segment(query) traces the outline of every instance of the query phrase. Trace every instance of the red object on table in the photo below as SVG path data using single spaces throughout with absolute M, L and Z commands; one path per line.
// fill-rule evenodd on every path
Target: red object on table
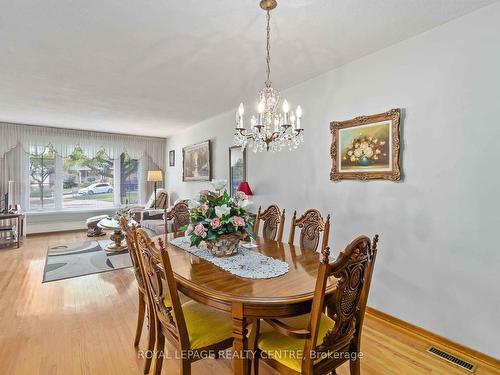
M 252 191 L 248 183 L 249 182 L 244 181 L 242 182 L 241 182 L 238 188 L 238 191 L 244 192 L 245 194 L 249 196 L 253 195 Z

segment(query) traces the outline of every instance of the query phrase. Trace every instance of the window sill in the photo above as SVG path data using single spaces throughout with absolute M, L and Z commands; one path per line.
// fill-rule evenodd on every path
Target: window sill
M 59 214 L 88 213 L 96 213 L 105 211 L 106 212 L 112 212 L 116 211 L 120 209 L 120 207 L 108 207 L 106 208 L 94 208 L 90 209 L 86 208 L 78 209 L 73 208 L 67 209 L 54 210 L 32 211 L 26 211 L 26 214 L 30 216 L 34 216 L 55 215 Z

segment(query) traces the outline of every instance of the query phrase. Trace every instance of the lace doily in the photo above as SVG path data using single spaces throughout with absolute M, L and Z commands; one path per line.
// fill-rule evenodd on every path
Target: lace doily
M 223 258 L 214 256 L 206 249 L 202 247 L 198 248 L 190 246 L 190 241 L 188 237 L 178 237 L 169 242 L 178 247 L 183 249 L 196 256 L 210 262 L 234 275 L 245 278 L 258 279 L 266 279 L 280 276 L 288 272 L 289 268 L 288 263 L 269 257 L 255 251 L 240 246 L 237 254 L 232 256 Z

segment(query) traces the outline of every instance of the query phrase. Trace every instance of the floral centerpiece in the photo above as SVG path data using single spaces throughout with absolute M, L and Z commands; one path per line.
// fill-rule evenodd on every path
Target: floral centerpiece
M 226 256 L 236 254 L 240 240 L 249 241 L 254 236 L 253 231 L 253 221 L 246 209 L 249 202 L 248 198 L 244 192 L 237 192 L 234 198 L 231 198 L 226 191 L 222 192 L 220 190 L 216 192 L 208 191 L 204 191 L 200 193 L 199 200 L 190 200 L 188 204 L 190 210 L 191 224 L 183 228 L 186 235 L 190 238 L 191 246 L 199 247 L 204 242 L 213 255 L 220 256 Z

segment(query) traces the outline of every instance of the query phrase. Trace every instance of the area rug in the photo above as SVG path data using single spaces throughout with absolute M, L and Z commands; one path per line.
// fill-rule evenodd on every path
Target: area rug
M 46 282 L 65 279 L 115 270 L 133 266 L 127 250 L 120 252 L 108 252 L 103 249 L 111 241 L 107 240 L 98 241 L 90 240 L 81 242 L 49 247 L 48 250 L 46 262 L 44 269 L 43 282 Z

